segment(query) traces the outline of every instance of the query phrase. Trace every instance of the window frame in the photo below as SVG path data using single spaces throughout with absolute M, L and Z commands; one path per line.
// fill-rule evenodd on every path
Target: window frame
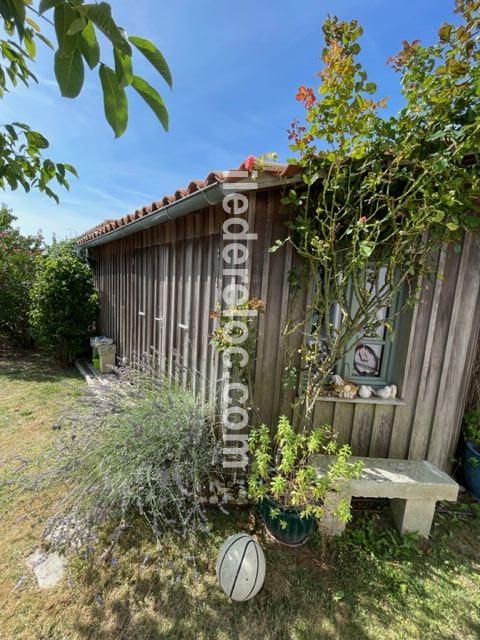
M 392 331 L 389 331 L 385 325 L 383 338 L 367 337 L 363 337 L 359 335 L 345 355 L 335 365 L 334 372 L 344 378 L 352 381 L 360 385 L 364 385 L 380 387 L 393 383 L 391 378 L 394 366 L 397 341 L 394 340 L 394 335 L 398 333 L 400 321 L 399 312 L 402 307 L 404 295 L 403 289 L 395 294 L 392 302 L 387 311 L 385 318 L 385 322 L 389 321 L 392 326 Z M 380 367 L 378 376 L 359 375 L 354 373 L 354 366 L 355 348 L 359 343 L 370 345 L 378 345 L 382 346 Z M 347 293 L 351 307 L 354 303 L 353 288 L 349 283 Z
M 370 337 L 364 338 L 359 334 L 348 351 L 336 364 L 332 370 L 332 375 L 336 374 L 359 385 L 365 385 L 380 388 L 389 384 L 397 383 L 393 379 L 398 340 L 393 338 L 399 335 L 401 321 L 400 312 L 404 304 L 405 296 L 405 285 L 394 295 L 392 303 L 388 309 L 385 319 L 393 328 L 390 332 L 385 325 L 384 339 Z M 364 376 L 352 373 L 354 366 L 355 347 L 359 342 L 367 344 L 375 344 L 383 347 L 379 376 Z M 354 305 L 354 298 L 353 287 L 351 283 L 346 283 L 347 295 L 350 305 Z M 311 318 L 309 324 L 310 329 L 315 321 Z M 307 381 L 303 377 L 302 389 Z M 308 330 L 307 335 L 312 332 Z

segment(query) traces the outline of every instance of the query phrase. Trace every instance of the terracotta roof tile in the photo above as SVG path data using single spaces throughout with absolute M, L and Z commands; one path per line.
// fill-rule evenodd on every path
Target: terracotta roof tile
M 238 169 L 220 172 L 212 172 L 203 180 L 197 180 L 191 181 L 187 187 L 183 189 L 178 189 L 174 194 L 168 195 L 118 219 L 109 219 L 90 229 L 77 239 L 77 244 L 83 244 L 91 240 L 117 228 L 124 226 L 159 209 L 172 203 L 177 202 L 185 197 L 209 186 L 218 183 L 238 182 L 239 178 L 234 174 L 239 171 L 247 171 L 244 162 Z M 277 177 L 290 177 L 295 175 L 300 172 L 298 166 L 292 165 L 283 165 L 271 163 L 265 163 L 262 167 L 262 173 L 270 174 Z

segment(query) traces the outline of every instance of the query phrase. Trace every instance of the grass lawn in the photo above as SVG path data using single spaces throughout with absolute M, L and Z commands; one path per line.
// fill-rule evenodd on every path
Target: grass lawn
M 357 512 L 341 543 L 324 544 L 319 537 L 300 550 L 288 550 L 266 539 L 253 512 L 211 513 L 212 534 L 187 541 L 169 539 L 157 547 L 141 525 L 128 533 L 113 557 L 88 559 L 77 557 L 70 560 L 65 583 L 50 591 L 39 591 L 24 561 L 39 544 L 42 528 L 61 489 L 50 487 L 40 492 L 19 494 L 5 488 L 0 496 L 0 640 L 40 640 L 101 639 L 123 640 L 178 639 L 252 640 L 275 639 L 318 640 L 322 639 L 377 640 L 479 639 L 480 633 L 480 519 L 459 514 L 437 515 L 431 543 L 418 542 L 412 537 L 401 538 L 384 526 L 387 514 L 365 516 Z M 0 461 L 2 478 L 10 478 L 27 459 L 47 452 L 57 432 L 51 429 L 65 401 L 74 401 L 84 382 L 72 371 L 56 371 L 38 357 L 4 351 L 0 355 Z M 267 578 L 263 589 L 253 601 L 241 604 L 230 603 L 217 586 L 215 575 L 216 553 L 223 539 L 241 529 L 257 534 L 267 556 Z

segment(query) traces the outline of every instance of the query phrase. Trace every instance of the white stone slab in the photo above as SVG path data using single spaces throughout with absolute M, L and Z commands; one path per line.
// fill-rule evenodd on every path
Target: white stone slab
M 66 566 L 65 559 L 57 553 L 44 553 L 36 551 L 26 559 L 27 566 L 32 570 L 36 577 L 38 585 L 41 589 L 45 589 L 54 587 L 62 580 Z
M 361 457 L 352 457 L 351 462 L 363 461 L 363 471 L 360 479 L 349 480 L 347 492 L 353 497 L 392 498 L 410 499 L 410 498 L 453 501 L 457 499 L 459 487 L 455 481 L 429 461 L 419 461 Z M 331 456 L 321 455 L 314 455 L 311 460 L 321 474 L 325 473 L 332 461 Z

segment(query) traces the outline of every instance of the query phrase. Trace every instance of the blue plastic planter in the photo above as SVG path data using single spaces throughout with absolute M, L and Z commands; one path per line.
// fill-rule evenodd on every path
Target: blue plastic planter
M 316 521 L 313 517 L 309 517 L 302 518 L 298 509 L 293 507 L 284 508 L 282 504 L 267 496 L 259 503 L 259 509 L 268 532 L 280 542 L 289 546 L 297 546 L 306 542 L 317 526 Z M 271 509 L 279 510 L 279 516 L 272 516 Z M 282 521 L 286 524 L 282 527 Z
M 463 459 L 464 480 L 467 488 L 473 495 L 476 499 L 480 500 L 480 453 L 471 441 L 466 441 L 464 446 Z

